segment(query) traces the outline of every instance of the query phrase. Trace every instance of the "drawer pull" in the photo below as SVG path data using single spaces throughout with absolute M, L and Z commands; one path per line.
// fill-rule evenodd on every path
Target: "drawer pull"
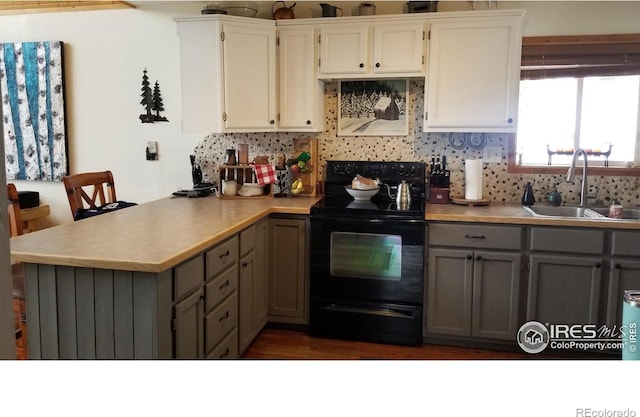
M 242 261 L 242 267 L 245 268 L 249 265 L 248 264 L 245 260 L 243 263 Z
M 222 290 L 230 285 L 230 284 L 229 280 L 226 280 L 223 284 L 219 286 L 219 290 Z
M 230 251 L 228 249 L 226 252 L 221 254 L 219 257 L 219 259 L 222 259 L 230 255 Z
M 228 347 L 225 350 L 219 357 L 221 359 L 229 355 L 230 351 Z
M 228 309 L 223 316 L 219 318 L 219 322 L 221 322 L 229 318 L 229 314 L 230 316 Z
M 468 235 L 468 233 L 465 237 L 465 238 L 475 240 L 480 240 L 485 239 L 485 236 L 483 235 Z

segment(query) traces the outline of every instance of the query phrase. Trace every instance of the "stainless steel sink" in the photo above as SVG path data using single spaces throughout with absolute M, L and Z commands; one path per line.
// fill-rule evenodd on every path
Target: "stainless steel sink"
M 622 214 L 622 220 L 640 220 L 640 209 L 623 209 Z M 609 208 L 591 208 L 591 210 L 608 218 Z
M 622 219 L 614 219 L 608 217 L 609 208 L 591 208 L 564 206 L 554 207 L 556 206 L 523 206 L 524 209 L 530 214 L 535 217 L 566 218 L 587 218 L 607 220 L 640 220 L 640 209 L 623 209 Z
M 605 216 L 592 210 L 592 209 L 582 207 L 560 206 L 557 207 L 553 206 L 523 206 L 524 209 L 530 214 L 535 217 L 545 217 L 568 218 L 605 218 Z

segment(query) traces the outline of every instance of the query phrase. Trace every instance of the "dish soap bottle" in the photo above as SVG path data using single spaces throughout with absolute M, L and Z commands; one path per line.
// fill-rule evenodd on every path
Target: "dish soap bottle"
M 535 204 L 535 199 L 532 186 L 530 182 L 527 182 L 525 186 L 523 195 L 522 200 L 522 204 L 526 206 L 530 206 Z
M 554 184 L 552 190 L 547 196 L 547 201 L 549 205 L 554 206 L 560 206 L 562 202 L 562 197 L 560 193 L 558 192 L 556 184 L 555 186 Z

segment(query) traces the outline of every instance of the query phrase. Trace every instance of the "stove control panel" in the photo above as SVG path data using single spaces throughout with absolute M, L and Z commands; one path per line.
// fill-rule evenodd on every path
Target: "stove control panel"
M 385 162 L 363 161 L 327 161 L 326 172 L 326 178 L 327 182 L 342 182 L 349 181 L 358 174 L 370 178 L 380 178 L 383 182 L 388 181 L 411 180 L 415 182 L 424 182 L 426 175 L 426 164 L 421 162 Z

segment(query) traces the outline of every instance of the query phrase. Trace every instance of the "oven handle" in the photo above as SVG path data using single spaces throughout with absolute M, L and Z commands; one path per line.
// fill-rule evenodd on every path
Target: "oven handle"
M 309 218 L 313 221 L 328 221 L 332 223 L 339 222 L 353 224 L 424 224 L 424 219 L 390 218 L 388 217 L 382 218 L 364 218 L 346 217 L 326 215 L 313 215 Z
M 413 312 L 404 312 L 399 310 L 382 308 L 373 308 L 357 307 L 331 304 L 329 305 L 325 305 L 320 307 L 321 310 L 328 311 L 333 311 L 365 314 L 382 316 L 386 317 L 403 318 L 413 318 Z

